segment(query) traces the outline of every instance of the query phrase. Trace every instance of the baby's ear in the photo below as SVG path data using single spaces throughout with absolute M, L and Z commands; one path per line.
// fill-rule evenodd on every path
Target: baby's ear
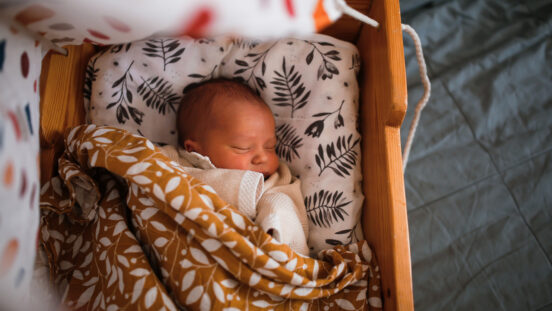
M 190 139 L 186 139 L 184 142 L 184 149 L 189 152 L 194 152 L 201 153 L 201 151 L 200 144 L 197 142 Z

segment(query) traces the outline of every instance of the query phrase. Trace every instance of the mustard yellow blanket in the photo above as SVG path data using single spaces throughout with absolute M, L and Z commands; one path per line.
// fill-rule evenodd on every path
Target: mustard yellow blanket
M 301 256 L 271 238 L 246 217 L 220 199 L 210 187 L 183 173 L 178 164 L 169 160 L 146 139 L 115 128 L 84 125 L 72 128 L 65 138 L 66 149 L 59 161 L 59 175 L 43 186 L 41 194 L 42 214 L 40 240 L 48 256 L 52 284 L 62 297 L 62 303 L 70 309 L 99 310 L 175 310 L 179 309 L 202 310 L 369 310 L 381 308 L 380 273 L 375 259 L 366 241 L 321 252 L 318 259 Z

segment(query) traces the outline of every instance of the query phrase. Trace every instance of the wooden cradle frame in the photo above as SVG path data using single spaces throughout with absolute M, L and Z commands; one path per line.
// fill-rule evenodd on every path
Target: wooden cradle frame
M 345 16 L 323 32 L 358 45 L 362 61 L 360 85 L 360 108 L 362 143 L 363 188 L 365 197 L 362 220 L 365 236 L 375 252 L 382 271 L 382 290 L 385 310 L 413 310 L 413 301 L 408 226 L 400 141 L 400 127 L 406 112 L 406 78 L 399 4 L 399 0 L 348 0 L 349 5 L 380 22 L 378 30 Z M 95 48 L 88 44 L 68 47 L 69 55 L 65 56 L 50 53 L 44 58 L 40 82 L 41 109 L 41 181 L 45 182 L 51 177 L 63 145 L 64 129 L 84 122 L 83 90 L 84 72 L 89 59 L 95 52 Z

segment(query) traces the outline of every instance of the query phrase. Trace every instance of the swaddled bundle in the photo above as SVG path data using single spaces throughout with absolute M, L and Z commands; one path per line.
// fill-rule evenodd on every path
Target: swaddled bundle
M 244 213 L 280 242 L 290 245 L 292 249 L 304 255 L 309 253 L 307 244 L 308 230 L 307 216 L 303 202 L 299 180 L 291 175 L 289 168 L 283 163 L 279 164 L 275 150 L 276 140 L 274 120 L 271 110 L 261 98 L 245 85 L 231 80 L 215 79 L 199 85 L 188 91 L 180 105 L 178 117 L 179 144 L 185 148 L 178 151 L 172 146 L 165 146 L 165 154 L 187 168 L 186 172 L 211 186 L 226 201 Z M 265 183 L 262 177 L 267 178 Z

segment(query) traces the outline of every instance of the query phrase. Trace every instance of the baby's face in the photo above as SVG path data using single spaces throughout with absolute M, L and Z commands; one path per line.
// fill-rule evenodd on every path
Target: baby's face
M 209 157 L 213 164 L 218 168 L 223 168 L 249 170 L 261 173 L 266 177 L 270 176 L 277 170 L 279 163 L 275 150 L 276 141 L 274 117 L 268 107 L 247 103 L 241 103 L 236 100 L 234 102 L 218 105 L 213 113 L 213 125 L 208 125 L 208 129 L 198 143 L 198 152 Z

